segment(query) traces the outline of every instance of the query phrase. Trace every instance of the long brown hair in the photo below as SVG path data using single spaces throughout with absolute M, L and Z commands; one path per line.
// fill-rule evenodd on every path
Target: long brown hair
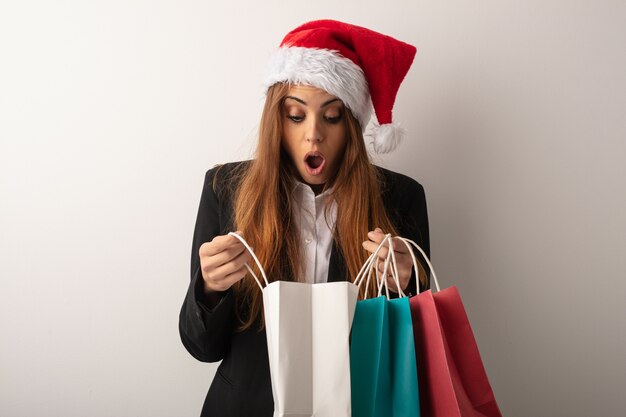
M 298 274 L 301 256 L 298 232 L 292 218 L 292 189 L 294 181 L 288 157 L 281 147 L 282 124 L 284 113 L 282 103 L 289 89 L 289 84 L 277 83 L 268 89 L 259 128 L 259 138 L 255 156 L 248 169 L 241 174 L 240 183 L 234 202 L 234 217 L 236 228 L 241 231 L 265 269 L 269 281 L 282 280 L 295 281 Z M 347 142 L 342 162 L 333 183 L 325 185 L 334 187 L 329 197 L 337 201 L 337 215 L 334 238 L 344 258 L 351 282 L 369 255 L 361 246 L 369 231 L 378 226 L 387 233 L 396 234 L 396 229 L 387 214 L 381 199 L 376 169 L 369 159 L 359 122 L 355 119 L 350 110 L 345 108 L 345 116 Z M 262 294 L 252 277 L 248 276 L 235 284 L 236 312 L 241 324 L 240 330 L 248 328 L 262 315 Z M 377 290 L 371 286 L 367 291 L 371 295 Z

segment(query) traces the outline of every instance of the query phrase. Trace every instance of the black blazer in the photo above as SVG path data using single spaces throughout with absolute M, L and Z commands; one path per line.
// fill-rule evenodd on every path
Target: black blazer
M 191 281 L 179 315 L 179 331 L 182 342 L 191 355 L 200 361 L 207 362 L 222 361 L 207 394 L 202 411 L 201 417 L 273 416 L 273 405 L 265 331 L 258 331 L 256 326 L 244 331 L 237 331 L 234 298 L 231 290 L 225 291 L 220 302 L 214 308 L 209 308 L 202 289 L 203 284 L 198 253 L 201 245 L 217 236 L 233 231 L 233 197 L 236 187 L 235 174 L 249 167 L 249 161 L 222 165 L 209 170 L 206 174 L 195 227 L 191 256 Z M 424 190 L 420 184 L 407 176 L 377 167 L 382 197 L 387 211 L 399 234 L 416 241 L 430 257 L 428 220 Z M 346 267 L 340 250 L 336 247 L 332 251 L 329 267 L 328 282 L 347 280 Z M 413 278 L 407 292 L 415 294 L 415 286 Z

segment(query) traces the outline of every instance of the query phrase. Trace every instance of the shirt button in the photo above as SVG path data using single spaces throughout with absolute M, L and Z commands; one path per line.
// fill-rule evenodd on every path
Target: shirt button
M 312 241 L 312 239 L 308 238 L 307 239 L 306 237 L 305 242 L 307 245 L 311 243 Z

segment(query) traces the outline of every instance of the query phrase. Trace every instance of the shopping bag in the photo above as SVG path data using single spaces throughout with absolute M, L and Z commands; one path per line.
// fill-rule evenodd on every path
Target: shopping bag
M 391 390 L 391 378 L 390 345 L 388 317 L 388 304 L 384 296 L 357 301 L 350 345 L 350 363 L 352 398 L 352 412 L 354 417 L 365 417 L 390 416 L 392 407 Z
M 246 268 L 256 280 L 263 293 L 264 312 L 271 381 L 274 403 L 274 417 L 351 417 L 351 400 L 349 354 L 349 340 L 358 292 L 357 286 L 349 282 L 336 282 L 317 284 L 281 281 L 269 283 L 261 264 L 252 250 L 242 237 L 234 233 L 230 233 L 242 242 L 253 258 L 263 278 L 263 284 L 250 267 Z
M 392 417 L 420 417 L 418 381 L 412 319 L 408 296 L 389 300 L 389 315 L 391 350 L 392 382 Z
M 410 307 L 413 320 L 414 334 L 419 380 L 420 401 L 422 417 L 502 417 L 500 412 L 482 362 L 472 330 L 457 289 L 454 285 L 441 291 L 431 262 L 422 249 L 414 242 L 408 239 L 400 238 L 408 247 L 413 246 L 419 250 L 428 264 L 437 292 L 425 291 L 410 298 Z M 418 262 L 410 251 L 416 268 Z
M 461 409 L 461 416 L 477 416 L 500 417 L 501 413 L 498 407 L 481 359 L 479 351 L 465 310 L 456 285 L 433 294 L 435 304 L 445 339 L 448 346 L 448 358 L 449 366 L 456 368 L 453 375 L 458 375 L 458 379 L 453 381 L 453 385 L 457 398 L 463 398 L 464 405 Z
M 357 301 L 350 348 L 353 417 L 376 417 L 380 416 L 399 417 L 419 417 L 419 398 L 412 323 L 408 298 L 400 291 L 400 298 L 390 300 L 386 280 L 377 276 L 379 295 L 375 298 Z M 390 262 L 393 258 L 393 246 L 391 240 L 391 235 L 387 235 L 376 250 L 368 259 L 355 279 L 355 283 L 359 286 L 366 282 L 365 289 L 369 287 L 372 271 L 378 271 L 378 253 L 385 244 L 389 245 L 390 255 L 386 259 L 383 277 L 387 276 L 387 267 L 391 270 L 399 288 L 398 278 L 394 262 Z M 385 287 L 387 296 L 381 294 Z

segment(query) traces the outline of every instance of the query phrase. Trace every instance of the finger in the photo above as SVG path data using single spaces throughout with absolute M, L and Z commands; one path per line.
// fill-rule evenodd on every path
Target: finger
M 379 260 L 378 263 L 378 269 L 380 273 L 383 273 L 385 269 L 385 260 Z M 392 268 L 391 263 L 388 263 L 387 269 L 387 273 L 388 275 L 392 274 Z
M 205 254 L 211 256 L 219 253 L 228 248 L 232 246 L 241 245 L 243 248 L 243 244 L 235 237 L 230 235 L 221 235 L 213 238 L 213 240 L 204 248 Z
M 385 237 L 385 234 L 378 227 L 376 230 L 368 232 L 368 238 L 373 241 L 379 244 L 382 242 Z
M 383 260 L 385 260 L 386 259 L 389 252 L 388 248 L 385 246 L 384 246 L 380 248 L 380 249 L 377 256 Z
M 229 275 L 241 269 L 247 263 L 250 258 L 250 254 L 245 250 L 236 257 L 228 262 L 214 269 L 211 273 L 217 280 L 223 279 Z
M 399 279 L 401 279 L 402 274 L 401 270 L 397 269 L 395 269 L 390 263 L 387 265 L 386 276 L 389 277 L 393 277 L 394 275 L 394 271 L 396 271 L 396 273 Z M 379 261 L 377 265 L 378 270 L 379 274 L 384 274 L 385 272 L 385 261 Z
M 395 258 L 395 264 L 397 268 L 399 274 L 407 271 L 412 269 L 412 262 L 410 258 L 407 254 L 400 254 L 396 252 L 394 254 Z
M 243 251 L 245 251 L 245 246 L 241 242 L 237 241 L 228 246 L 220 245 L 216 246 L 211 242 L 206 243 L 202 245 L 199 251 L 200 258 L 206 258 L 217 257 L 214 262 L 221 260 L 221 257 L 227 257 L 226 261 L 228 260 L 233 258 Z M 225 262 L 223 259 L 222 261 L 217 264 L 220 265 Z
M 231 273 L 242 266 L 249 258 L 248 252 L 244 251 L 241 253 L 231 257 L 226 261 L 223 260 L 227 258 L 218 255 L 205 259 L 202 263 L 202 272 L 204 277 L 211 280 L 218 280 L 223 279 L 223 277 Z M 220 258 L 217 260 L 214 258 Z
M 219 267 L 233 260 L 242 253 L 248 253 L 242 245 L 235 245 L 226 249 L 215 255 L 204 255 L 200 257 L 203 268 L 214 269 Z
M 379 247 L 379 243 L 376 243 L 372 241 L 364 241 L 362 245 L 365 250 L 371 253 L 374 253 L 377 249 Z M 384 259 L 386 258 L 388 252 L 388 248 L 387 247 L 383 247 L 378 251 L 378 256 Z
M 217 291 L 225 291 L 229 289 L 233 285 L 237 282 L 244 278 L 247 273 L 247 268 L 243 267 L 226 276 L 216 282 L 207 282 L 207 286 L 211 289 Z
M 217 236 L 210 242 L 209 251 L 208 255 L 214 255 L 230 247 L 239 245 L 243 246 L 243 243 L 235 237 L 230 235 L 220 235 L 222 236 Z

